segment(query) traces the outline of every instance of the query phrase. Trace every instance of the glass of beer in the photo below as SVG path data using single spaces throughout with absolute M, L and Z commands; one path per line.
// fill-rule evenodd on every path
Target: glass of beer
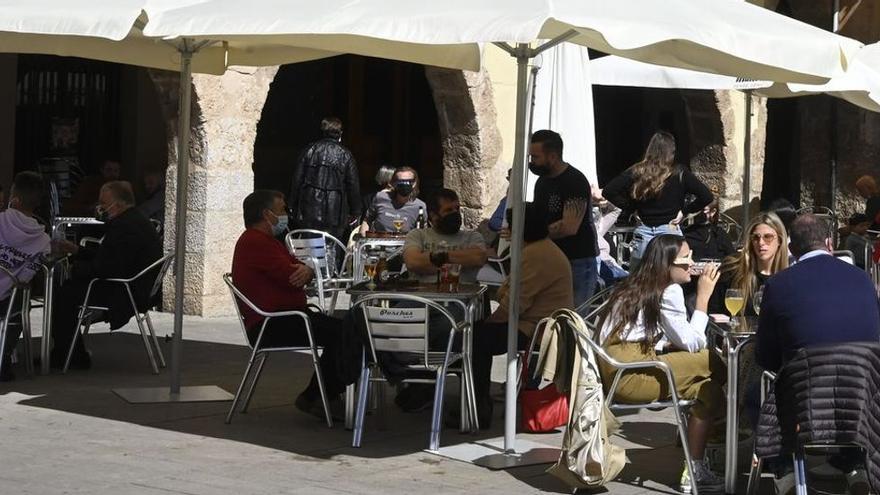
M 444 265 L 442 271 L 441 290 L 445 292 L 457 292 L 458 290 L 461 270 L 461 265 L 459 264 L 450 263 Z
M 364 265 L 365 274 L 368 280 L 367 286 L 370 290 L 374 290 L 376 287 L 375 281 L 376 271 L 378 264 L 378 258 L 372 256 L 368 257 Z
M 725 293 L 725 299 L 724 299 L 726 308 L 731 316 L 731 328 L 737 327 L 736 318 L 743 309 L 744 305 L 744 300 L 742 292 L 738 289 L 727 289 Z
M 405 222 L 404 218 L 398 215 L 399 216 L 395 217 L 392 221 L 392 224 L 396 230 L 396 234 L 400 234 Z

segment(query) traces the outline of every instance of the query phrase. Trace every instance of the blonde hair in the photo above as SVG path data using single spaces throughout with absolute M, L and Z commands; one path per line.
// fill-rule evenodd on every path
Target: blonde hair
M 633 199 L 641 201 L 657 197 L 662 190 L 665 182 L 674 172 L 674 160 L 676 147 L 674 138 L 670 133 L 663 131 L 658 131 L 652 137 L 648 145 L 643 159 L 632 166 L 631 173 L 634 180 L 631 193 Z
M 760 270 L 756 257 L 753 251 L 754 245 L 751 241 L 751 237 L 758 225 L 767 225 L 775 231 L 779 244 L 771 265 L 771 275 L 783 270 L 788 267 L 788 236 L 782 220 L 773 212 L 762 212 L 750 222 L 748 226 L 743 232 L 743 249 L 738 253 L 727 258 L 723 263 L 722 272 L 731 274 L 731 288 L 739 289 L 742 293 L 744 300 L 748 301 L 753 293 L 757 290 L 757 276 Z

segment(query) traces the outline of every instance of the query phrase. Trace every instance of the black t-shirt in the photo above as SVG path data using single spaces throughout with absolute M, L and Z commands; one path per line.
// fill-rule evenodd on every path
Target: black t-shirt
M 693 173 L 681 166 L 677 166 L 673 174 L 667 178 L 658 196 L 644 200 L 637 200 L 632 197 L 631 193 L 635 180 L 631 167 L 609 182 L 603 190 L 603 194 L 608 201 L 620 208 L 625 210 L 632 209 L 636 211 L 644 224 L 650 227 L 654 227 L 667 224 L 676 217 L 679 211 L 686 215 L 700 211 L 714 199 L 711 192 Z M 690 193 L 697 197 L 692 203 L 685 205 L 685 198 Z
M 880 225 L 880 221 L 878 221 L 877 216 L 880 212 L 880 196 L 874 196 L 869 198 L 866 203 L 865 214 L 867 218 L 867 221 L 871 222 L 872 228 L 876 226 Z
M 534 203 L 545 209 L 547 216 L 548 225 L 558 221 L 562 219 L 564 205 L 567 201 L 575 199 L 585 201 L 587 209 L 577 233 L 569 237 L 553 239 L 569 260 L 599 256 L 595 227 L 591 220 L 592 205 L 591 200 L 591 187 L 586 177 L 579 170 L 567 164 L 567 168 L 558 176 L 554 177 L 544 176 L 539 178 L 535 186 Z

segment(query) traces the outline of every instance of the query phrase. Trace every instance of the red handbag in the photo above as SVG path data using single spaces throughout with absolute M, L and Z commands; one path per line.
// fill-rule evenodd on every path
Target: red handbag
M 542 389 L 522 389 L 519 398 L 522 411 L 520 427 L 522 431 L 535 433 L 552 431 L 561 426 L 567 424 L 569 416 L 568 396 L 559 393 L 555 385 L 551 384 Z

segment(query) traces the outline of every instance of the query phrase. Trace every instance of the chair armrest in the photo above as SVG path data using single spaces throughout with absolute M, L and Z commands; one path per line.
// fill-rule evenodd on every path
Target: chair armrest
M 101 245 L 102 241 L 102 239 L 94 237 L 82 237 L 79 242 L 80 246 L 85 248 L 89 244 L 95 244 L 99 246 Z
M 268 318 L 282 317 L 289 316 L 298 316 L 308 320 L 309 316 L 305 312 L 298 310 L 294 310 L 274 312 L 266 312 L 257 310 L 257 314 L 261 316 Z

